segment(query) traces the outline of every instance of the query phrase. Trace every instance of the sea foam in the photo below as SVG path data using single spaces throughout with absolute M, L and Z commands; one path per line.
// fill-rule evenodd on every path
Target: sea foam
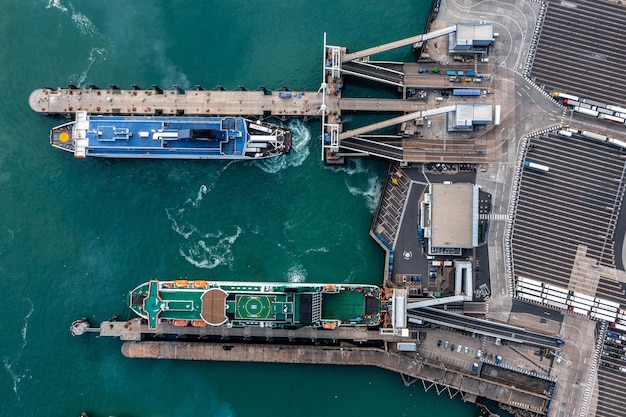
M 205 234 L 197 239 L 188 242 L 180 247 L 179 254 L 185 258 L 190 263 L 198 268 L 209 269 L 222 265 L 232 269 L 234 260 L 234 256 L 232 250 L 232 246 L 242 233 L 242 229 L 236 225 L 234 233 L 230 234 L 220 231 L 214 234 Z
M 327 166 L 323 168 L 344 173 L 344 181 L 349 193 L 356 196 L 360 196 L 364 197 L 366 205 L 370 212 L 374 214 L 382 190 L 381 179 L 377 174 L 371 174 L 368 166 L 360 159 L 349 159 L 345 165 L 339 166 Z
M 82 73 L 78 74 L 74 74 L 68 77 L 68 82 L 82 88 L 85 87 L 85 81 L 87 80 L 88 74 L 95 62 L 100 61 L 105 61 L 108 56 L 108 50 L 104 48 L 96 47 L 92 47 L 88 58 L 87 67 Z
M 67 7 L 66 7 L 62 5 L 60 0 L 48 0 L 48 5 L 47 3 L 46 9 L 55 8 L 60 10 L 64 12 L 66 12 L 68 11 Z
M 311 138 L 311 134 L 306 124 L 297 118 L 288 123 L 287 127 L 289 128 L 292 134 L 292 147 L 291 152 L 287 155 L 255 161 L 253 162 L 265 172 L 273 174 L 290 167 L 300 167 L 310 154 L 309 145 Z
M 293 283 L 301 283 L 306 282 L 307 272 L 303 265 L 299 263 L 295 263 L 297 264 L 292 265 L 287 272 L 287 281 Z
M 220 177 L 233 162 L 229 162 L 212 176 L 213 180 L 209 185 L 202 184 L 196 193 L 195 198 L 188 198 L 181 207 L 164 209 L 171 224 L 172 229 L 186 241 L 179 246 L 179 254 L 195 267 L 206 269 L 211 269 L 221 265 L 232 269 L 234 258 L 232 251 L 232 247 L 236 240 L 243 232 L 242 228 L 236 225 L 229 230 L 222 229 L 207 231 L 202 230 L 187 219 L 200 209 L 203 199 L 210 194 L 218 182 Z
M 34 306 L 31 300 L 27 299 L 30 308 L 24 319 L 24 323 L 21 331 L 22 341 L 22 347 L 21 345 L 22 350 L 26 347 L 27 341 L 27 334 L 30 317 L 31 317 L 34 311 Z
M 365 198 L 366 205 L 372 214 L 375 212 L 381 192 L 381 180 L 376 176 L 367 178 L 367 187 L 362 187 L 350 185 L 346 179 L 346 185 L 349 192 L 353 195 L 359 195 Z
M 59 10 L 65 14 L 69 14 L 73 22 L 75 27 L 79 30 L 81 34 L 94 36 L 99 35 L 99 31 L 95 25 L 86 15 L 81 12 L 76 10 L 70 1 L 67 2 L 67 6 L 63 5 L 60 0 L 48 0 L 46 7 L 47 10 L 53 8 Z

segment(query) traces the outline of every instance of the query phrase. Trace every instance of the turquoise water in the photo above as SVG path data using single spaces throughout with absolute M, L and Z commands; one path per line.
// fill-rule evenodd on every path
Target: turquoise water
M 429 1 L 399 0 L 392 7 L 380 1 L 130 1 L 5 0 L 0 17 L 1 100 L 0 115 L 0 269 L 5 303 L 0 348 L 0 404 L 4 416 L 77 416 L 82 410 L 96 416 L 311 416 L 380 415 L 403 416 L 476 415 L 475 407 L 413 387 L 405 388 L 399 376 L 374 368 L 129 360 L 120 355 L 121 341 L 90 336 L 71 338 L 67 327 L 74 319 L 87 316 L 95 323 L 118 314 L 121 320 L 130 317 L 125 301 L 126 291 L 151 278 L 175 279 L 179 276 L 214 280 L 340 282 L 380 283 L 384 254 L 367 234 L 386 166 L 381 161 L 352 161 L 340 168 L 327 167 L 320 161 L 319 122 L 290 121 L 296 140 L 294 152 L 285 158 L 255 163 L 78 160 L 48 145 L 48 129 L 60 122 L 31 112 L 27 100 L 31 89 L 68 84 L 108 86 L 110 82 L 127 89 L 131 84 L 212 88 L 219 84 L 232 90 L 238 86 L 317 90 L 320 82 L 323 32 L 328 32 L 328 43 L 347 45 L 353 50 L 415 34 L 424 27 Z M 398 59 L 410 57 L 408 49 L 391 56 Z

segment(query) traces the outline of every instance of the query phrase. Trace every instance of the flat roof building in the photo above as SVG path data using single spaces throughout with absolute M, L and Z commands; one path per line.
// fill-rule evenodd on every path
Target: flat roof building
M 456 110 L 447 114 L 447 123 L 448 131 L 472 131 L 475 125 L 482 125 L 490 123 L 493 121 L 493 109 L 492 104 L 477 103 L 475 104 L 456 104 Z
M 459 23 L 456 25 L 457 29 L 448 35 L 448 50 L 449 54 L 483 54 L 487 53 L 487 48 L 494 42 L 493 29 L 493 23 L 482 22 L 476 23 Z
M 440 249 L 463 249 L 478 246 L 478 219 L 479 187 L 470 183 L 433 183 L 430 187 L 430 195 L 428 207 L 429 213 L 429 251 L 436 253 Z M 448 250 L 443 253 L 453 253 Z

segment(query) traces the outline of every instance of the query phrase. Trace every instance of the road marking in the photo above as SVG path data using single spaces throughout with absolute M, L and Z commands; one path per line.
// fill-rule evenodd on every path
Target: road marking
M 492 213 L 488 214 L 479 214 L 479 219 L 482 220 L 507 221 L 509 217 L 508 214 L 496 213 Z

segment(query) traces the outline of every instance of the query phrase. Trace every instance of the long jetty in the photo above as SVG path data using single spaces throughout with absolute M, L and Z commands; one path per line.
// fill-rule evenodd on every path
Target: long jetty
M 307 327 L 289 330 L 256 327 L 232 328 L 221 326 L 188 327 L 182 328 L 162 323 L 158 330 L 152 329 L 139 317 L 128 321 L 104 321 L 97 327 L 91 327 L 87 319 L 75 320 L 70 329 L 73 335 L 96 333 L 103 337 L 118 337 L 125 342 L 121 349 L 124 356 L 134 358 L 306 364 L 362 365 L 374 366 L 400 374 L 408 386 L 420 381 L 426 391 L 434 387 L 438 394 L 446 393 L 452 398 L 459 394 L 464 401 L 475 402 L 480 396 L 500 403 L 530 411 L 537 415 L 546 415 L 555 383 L 551 378 L 497 364 L 484 359 L 479 362 L 477 370 L 472 370 L 439 361 L 419 353 L 398 351 L 400 343 L 415 343 L 417 335 L 415 331 L 405 334 L 389 333 L 361 328 L 339 328 L 332 331 Z M 158 339 L 177 335 L 177 341 Z
M 28 101 L 32 109 L 38 112 L 50 114 L 71 114 L 77 111 L 86 111 L 93 114 L 152 115 L 165 115 L 180 116 L 184 115 L 263 116 L 304 116 L 313 117 L 318 116 L 322 102 L 322 93 L 296 92 L 279 91 L 266 94 L 263 90 L 253 91 L 239 90 L 235 91 L 219 90 L 183 90 L 179 89 L 167 90 L 156 88 L 149 90 L 124 90 L 115 88 L 101 89 L 46 88 L 33 90 Z
M 293 117 L 319 117 L 323 99 L 323 92 L 273 92 L 267 95 L 263 90 L 255 91 L 239 90 L 235 91 L 217 90 L 144 90 L 98 89 L 47 88 L 34 90 L 30 95 L 29 104 L 33 110 L 41 113 L 70 115 L 77 111 L 86 111 L 92 114 L 142 115 L 203 116 L 218 115 L 222 116 Z M 401 112 L 414 112 L 426 110 L 425 103 L 413 100 L 365 98 L 343 98 L 338 94 L 326 94 L 326 114 L 338 114 L 342 111 Z
M 537 377 L 527 377 L 526 382 L 512 387 L 503 375 L 511 370 L 497 367 L 497 372 L 491 369 L 494 365 L 486 363 L 481 364 L 485 371 L 481 376 L 456 369 L 449 369 L 438 363 L 428 361 L 413 355 L 401 354 L 379 348 L 355 346 L 315 346 L 307 345 L 234 343 L 224 342 L 214 343 L 158 341 L 146 341 L 142 342 L 125 342 L 122 347 L 123 355 L 130 358 L 260 362 L 270 363 L 360 365 L 375 366 L 401 374 L 407 386 L 420 379 L 426 391 L 434 386 L 438 393 L 447 392 L 451 399 L 459 393 L 464 401 L 475 402 L 478 397 L 482 397 L 518 408 L 522 403 L 524 409 L 537 415 L 545 415 L 550 396 L 546 389 L 546 379 Z

